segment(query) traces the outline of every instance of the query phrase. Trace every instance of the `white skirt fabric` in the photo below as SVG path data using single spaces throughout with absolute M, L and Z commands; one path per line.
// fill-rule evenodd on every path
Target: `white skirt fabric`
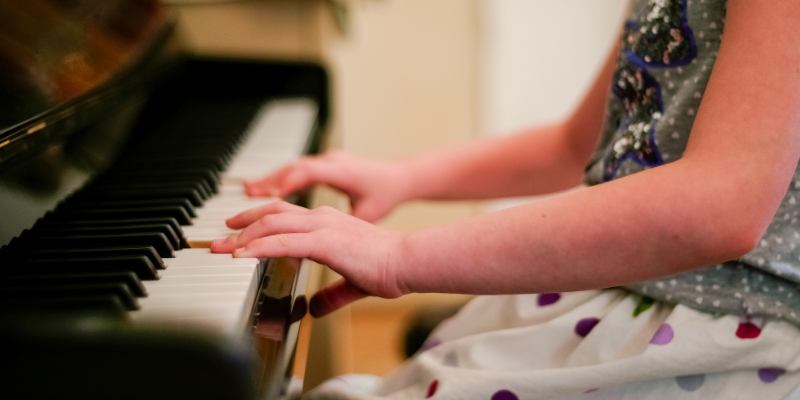
M 662 304 L 621 289 L 608 289 L 578 292 L 478 297 L 434 331 L 422 351 L 387 377 L 345 376 L 328 381 L 306 395 L 310 399 L 473 399 L 500 400 L 543 399 L 771 399 L 800 398 L 800 348 L 800 329 L 786 322 L 741 319 L 733 316 L 717 317 L 682 306 Z

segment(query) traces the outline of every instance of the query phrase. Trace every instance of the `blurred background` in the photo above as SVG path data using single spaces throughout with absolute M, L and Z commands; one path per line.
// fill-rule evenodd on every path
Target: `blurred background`
M 508 134 L 526 127 L 563 118 L 577 102 L 615 40 L 625 13 L 627 0 L 399 0 L 261 0 L 239 1 L 209 0 L 169 0 L 179 18 L 179 29 L 184 41 L 195 53 L 316 61 L 325 64 L 332 78 L 333 120 L 328 146 L 375 159 L 391 160 L 492 135 Z M 403 336 L 411 318 L 421 312 L 448 310 L 468 300 L 462 295 L 411 295 L 398 300 L 369 299 L 305 326 L 299 352 L 310 354 L 307 362 L 311 367 L 305 377 L 307 386 L 332 375 L 351 372 L 385 374 L 403 360 Z M 487 204 L 419 202 L 403 206 L 381 223 L 390 229 L 411 230 L 442 223 L 520 201 L 515 199 Z M 324 191 L 317 196 L 320 203 L 347 204 Z M 306 363 L 300 362 L 295 373 L 302 378 Z M 319 268 L 320 280 L 333 277 Z

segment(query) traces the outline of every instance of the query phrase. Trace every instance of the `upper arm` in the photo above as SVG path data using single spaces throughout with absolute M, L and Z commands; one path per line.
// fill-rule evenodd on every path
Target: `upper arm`
M 596 147 L 600 138 L 607 99 L 610 92 L 612 78 L 616 67 L 620 49 L 617 43 L 608 53 L 604 62 L 591 85 L 573 112 L 565 122 L 565 128 L 562 132 L 566 147 L 570 152 L 575 162 L 580 165 L 581 169 L 585 166 Z
M 779 204 L 795 171 L 800 153 L 800 22 L 800 2 L 789 0 L 774 1 L 730 0 L 728 4 L 725 28 L 718 56 L 695 121 L 687 147 L 680 162 L 694 173 L 689 178 L 697 185 L 703 185 L 716 201 L 725 203 L 729 219 L 738 219 L 730 229 L 749 229 L 755 240 L 763 234 Z

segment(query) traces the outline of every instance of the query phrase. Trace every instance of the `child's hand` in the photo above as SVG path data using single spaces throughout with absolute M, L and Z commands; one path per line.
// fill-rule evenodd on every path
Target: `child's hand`
M 374 162 L 358 158 L 342 152 L 328 152 L 319 156 L 303 158 L 284 167 L 276 172 L 258 180 L 246 182 L 244 187 L 250 196 L 271 196 L 283 197 L 317 184 L 327 185 L 343 192 L 349 196 L 353 215 L 367 221 L 375 221 L 389 213 L 398 203 L 409 199 L 410 179 L 404 169 L 396 164 Z
M 228 220 L 227 224 L 234 229 L 244 228 L 240 233 L 212 243 L 211 248 L 214 253 L 231 252 L 237 257 L 287 257 L 308 258 L 329 266 L 344 277 L 345 281 L 336 283 L 321 290 L 311 300 L 311 314 L 318 317 L 326 314 L 367 295 L 373 295 L 386 298 L 395 298 L 407 293 L 397 273 L 402 249 L 402 235 L 383 230 L 369 223 L 329 207 L 323 207 L 311 210 L 281 201 L 275 201 L 264 206 L 246 211 Z

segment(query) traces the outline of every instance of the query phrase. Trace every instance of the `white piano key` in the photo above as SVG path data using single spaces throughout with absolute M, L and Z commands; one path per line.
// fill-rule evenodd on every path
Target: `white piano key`
M 167 268 L 159 272 L 159 280 L 143 282 L 149 294 L 140 300 L 141 309 L 131 313 L 132 320 L 138 323 L 162 322 L 184 324 L 196 324 L 223 333 L 238 335 L 245 333 L 264 269 L 264 262 L 254 258 L 234 258 L 229 254 L 213 254 L 206 247 L 177 250 L 174 258 L 164 259 Z M 251 123 L 239 151 L 221 177 L 218 193 L 196 209 L 197 215 L 190 226 L 183 227 L 184 236 L 191 243 L 207 245 L 210 240 L 225 237 L 234 232 L 225 225 L 225 220 L 243 211 L 270 203 L 274 198 L 249 198 L 243 187 L 242 180 L 258 178 L 302 156 L 317 113 L 316 104 L 303 98 L 268 102 L 259 111 Z

